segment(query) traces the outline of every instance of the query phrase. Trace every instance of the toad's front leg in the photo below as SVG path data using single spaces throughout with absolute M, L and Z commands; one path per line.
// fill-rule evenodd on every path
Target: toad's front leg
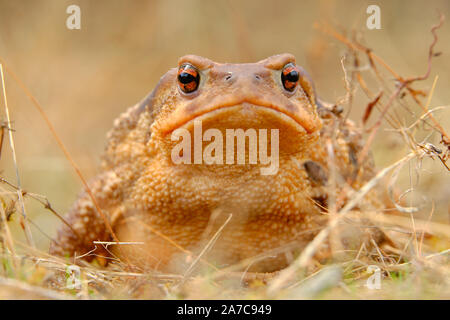
M 108 228 L 105 224 L 105 217 L 111 226 L 113 223 L 114 217 L 119 209 L 122 196 L 120 189 L 121 180 L 114 171 L 107 171 L 94 179 L 89 185 L 90 190 L 102 212 L 104 217 L 98 212 L 88 192 L 85 190 L 81 193 L 65 218 L 66 222 L 58 231 L 57 235 L 50 245 L 50 253 L 55 255 L 75 257 L 84 255 L 92 251 L 92 254 L 89 254 L 83 258 L 89 261 L 96 255 L 101 253 L 106 254 L 105 250 L 94 243 L 94 241 L 112 241 L 112 236 Z

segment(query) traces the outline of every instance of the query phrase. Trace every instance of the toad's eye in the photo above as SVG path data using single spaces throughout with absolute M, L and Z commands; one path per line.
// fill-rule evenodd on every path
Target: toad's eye
M 299 77 L 299 72 L 295 64 L 293 63 L 289 63 L 284 66 L 284 67 L 281 74 L 281 80 L 285 89 L 288 91 L 293 92 L 296 87 L 298 83 Z
M 198 87 L 200 79 L 199 73 L 198 71 L 193 65 L 186 63 L 187 64 L 182 64 L 179 68 L 177 77 L 179 86 L 182 91 L 186 93 L 190 93 L 195 91 Z

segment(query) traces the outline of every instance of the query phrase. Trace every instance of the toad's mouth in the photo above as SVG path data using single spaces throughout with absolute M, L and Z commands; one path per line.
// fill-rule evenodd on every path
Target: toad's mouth
M 181 124 L 178 128 L 183 128 L 192 131 L 195 125 L 201 124 L 204 130 L 211 128 L 221 130 L 224 134 L 227 129 L 278 129 L 284 132 L 290 132 L 291 134 L 300 133 L 307 133 L 306 129 L 291 116 L 276 109 L 265 106 L 251 104 L 246 102 L 240 104 L 228 106 L 221 106 L 210 111 L 201 113 Z
M 286 111 L 274 104 L 254 104 L 244 100 L 237 103 L 208 105 L 200 109 L 189 109 L 189 105 L 181 106 L 167 118 L 154 122 L 151 130 L 155 141 L 161 141 L 160 147 L 167 152 L 168 159 L 173 159 L 174 149 L 176 157 L 180 154 L 178 150 L 183 149 L 183 158 L 191 159 L 189 163 L 195 163 L 195 159 L 192 158 L 198 151 L 200 155 L 213 149 L 222 150 L 222 155 L 234 154 L 238 157 L 247 157 L 259 150 L 263 155 L 265 150 L 270 150 L 279 156 L 280 161 L 293 155 L 307 152 L 312 142 L 318 139 L 318 129 L 321 125 L 320 119 L 311 115 L 305 110 L 306 119 L 312 121 L 306 121 L 302 118 L 294 117 L 291 112 Z M 185 149 L 190 151 L 190 156 L 185 154 Z
M 172 113 L 170 117 L 160 122 L 159 131 L 164 134 L 168 134 L 181 127 L 188 128 L 196 121 L 201 121 L 209 127 L 215 127 L 219 129 L 230 128 L 277 128 L 281 129 L 286 128 L 299 132 L 307 133 L 311 133 L 318 130 L 321 126 L 321 122 L 318 117 L 305 109 L 294 104 L 287 99 L 284 101 L 271 101 L 275 99 L 264 99 L 256 97 L 237 98 L 215 97 L 207 102 L 203 101 L 193 101 L 185 105 L 178 108 Z

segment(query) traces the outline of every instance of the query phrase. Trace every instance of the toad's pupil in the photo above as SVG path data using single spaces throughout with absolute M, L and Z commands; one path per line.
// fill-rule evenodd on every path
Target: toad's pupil
M 299 80 L 299 74 L 298 72 L 294 70 L 294 71 L 289 72 L 286 76 L 285 78 L 286 80 L 291 82 L 295 82 Z
M 300 75 L 295 65 L 291 63 L 288 63 L 283 69 L 281 75 L 281 79 L 284 87 L 287 91 L 291 91 L 292 92 L 296 88 Z
M 186 72 L 182 72 L 178 77 L 179 81 L 183 84 L 187 84 L 195 80 L 194 76 Z
M 198 87 L 200 78 L 198 70 L 190 64 L 186 64 L 181 66 L 178 72 L 178 76 L 177 76 L 179 87 L 184 93 L 190 93 L 195 91 Z

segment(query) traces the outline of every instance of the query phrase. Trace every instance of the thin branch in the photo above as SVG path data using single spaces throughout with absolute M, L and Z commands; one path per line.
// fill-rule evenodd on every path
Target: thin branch
M 407 155 L 390 166 L 383 169 L 373 178 L 369 181 L 357 192 L 352 196 L 350 201 L 332 218 L 327 227 L 320 231 L 318 235 L 309 243 L 298 258 L 285 269 L 280 272 L 279 276 L 275 278 L 269 286 L 268 291 L 267 291 L 269 295 L 273 295 L 281 289 L 289 281 L 290 281 L 297 271 L 298 270 L 304 268 L 324 241 L 342 218 L 354 208 L 373 187 L 379 183 L 384 176 L 390 171 L 418 156 L 419 156 L 416 152 L 412 152 Z M 425 154 L 423 151 L 422 155 Z
M 49 210 L 51 212 L 70 229 L 75 235 L 78 239 L 82 239 L 81 238 L 74 228 L 52 207 L 47 197 L 28 192 L 24 190 L 20 190 L 22 191 L 22 195 L 26 197 L 27 196 L 37 201 L 43 205 L 45 209 Z M 1 177 L 0 178 L 0 182 L 4 183 L 13 188 L 17 191 L 19 191 L 19 188 L 5 179 Z M 42 200 L 38 197 L 42 197 L 45 201 Z
M 56 131 L 40 104 L 37 100 L 23 83 L 16 75 L 12 70 L 5 66 L 6 71 L 9 73 L 18 84 L 39 112 L 46 123 L 54 138 L 63 152 L 66 158 L 70 163 L 73 168 L 80 179 L 85 189 L 93 203 L 96 210 L 102 219 L 107 229 L 115 241 L 120 242 L 116 235 L 111 226 L 105 214 L 101 209 L 86 180 L 80 170 L 56 132 Z M 125 259 L 129 265 L 130 264 L 128 259 L 125 255 Z M 4 64 L 3 59 L 0 58 L 0 63 Z M 18 194 L 21 196 L 21 193 Z
M 444 23 L 445 17 L 441 12 L 439 18 L 439 22 L 430 29 L 433 36 L 433 40 L 428 50 L 428 62 L 427 69 L 424 75 L 415 77 L 407 78 L 406 79 L 402 77 L 391 68 L 382 58 L 377 55 L 370 49 L 354 41 L 352 41 L 343 35 L 337 32 L 327 24 L 321 25 L 316 24 L 316 27 L 320 28 L 324 33 L 328 34 L 344 44 L 353 50 L 357 50 L 365 52 L 375 72 L 378 72 L 375 66 L 374 60 L 375 61 L 384 67 L 387 71 L 391 73 L 400 84 L 399 87 L 406 88 L 417 104 L 422 108 L 425 113 L 428 111 L 414 93 L 418 92 L 410 87 L 413 82 L 428 79 L 431 69 L 432 59 L 435 55 L 433 50 L 438 40 L 436 32 Z M 440 132 L 443 137 L 444 143 L 450 144 L 450 137 L 436 119 L 431 114 L 430 119 L 433 123 L 436 129 Z
M 18 166 L 12 130 L 8 130 L 9 134 L 9 140 L 12 152 L 13 160 L 14 164 L 18 188 L 17 192 L 20 204 L 22 214 L 21 223 L 23 227 L 26 238 L 29 245 L 34 246 L 34 243 L 31 231 L 27 222 L 27 216 L 24 201 L 22 195 L 22 191 Z M 8 124 L 11 123 L 8 105 L 7 101 L 5 81 L 4 80 L 3 65 L 4 64 L 0 63 L 0 71 L 2 84 L 4 103 L 5 111 L 7 119 Z

